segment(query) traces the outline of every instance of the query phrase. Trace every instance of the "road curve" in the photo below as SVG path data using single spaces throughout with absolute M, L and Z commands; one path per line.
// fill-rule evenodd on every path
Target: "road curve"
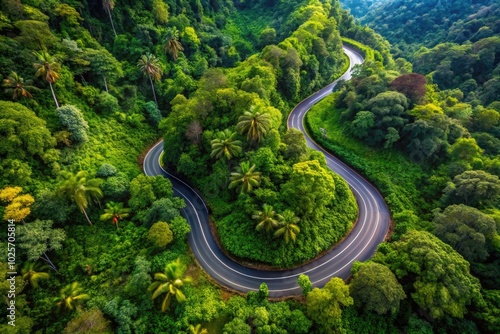
M 163 148 L 163 141 L 156 144 L 146 155 L 143 166 L 145 174 L 150 176 L 161 175 L 169 178 L 173 185 L 175 195 L 183 198 L 187 204 L 182 213 L 192 227 L 188 238 L 191 248 L 198 262 L 211 277 L 222 285 L 243 292 L 258 290 L 260 283 L 265 282 L 268 286 L 270 297 L 281 297 L 301 294 L 301 290 L 297 284 L 298 275 L 305 273 L 309 276 L 314 286 L 322 287 L 332 277 L 348 278 L 353 261 L 363 261 L 372 257 L 379 243 L 383 241 L 389 228 L 390 215 L 386 204 L 376 188 L 349 167 L 320 147 L 306 133 L 303 122 L 306 112 L 316 103 L 331 93 L 338 80 L 310 96 L 297 105 L 290 114 L 287 122 L 288 128 L 296 128 L 304 133 L 308 146 L 325 154 L 329 168 L 346 179 L 355 195 L 359 206 L 358 222 L 348 236 L 335 248 L 316 260 L 295 269 L 279 271 L 267 271 L 248 268 L 235 262 L 224 254 L 217 244 L 210 229 L 208 210 L 200 195 L 186 183 L 163 169 L 158 162 Z M 352 67 L 363 62 L 362 56 L 351 48 L 344 46 L 344 51 L 350 59 L 350 68 L 340 79 L 347 80 L 351 78 Z

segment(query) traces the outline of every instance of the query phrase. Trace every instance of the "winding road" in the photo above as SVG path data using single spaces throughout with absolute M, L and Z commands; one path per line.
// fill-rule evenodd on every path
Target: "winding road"
M 279 271 L 269 271 L 247 268 L 235 262 L 224 254 L 217 244 L 210 229 L 208 210 L 200 195 L 186 183 L 164 170 L 160 165 L 159 161 L 163 148 L 163 141 L 156 144 L 146 155 L 143 167 L 145 174 L 150 176 L 161 175 L 169 178 L 173 185 L 175 195 L 182 197 L 186 203 L 183 214 L 190 224 L 191 232 L 188 237 L 191 248 L 198 262 L 211 277 L 222 285 L 243 292 L 256 291 L 262 282 L 267 283 L 270 297 L 280 297 L 302 294 L 296 280 L 300 274 L 307 274 L 314 286 L 322 287 L 332 277 L 348 278 L 353 261 L 363 261 L 372 257 L 379 243 L 383 241 L 389 229 L 390 215 L 384 200 L 375 187 L 354 171 L 314 142 L 307 134 L 304 127 L 304 115 L 316 103 L 331 93 L 332 89 L 340 79 L 350 80 L 352 67 L 363 62 L 362 56 L 350 47 L 344 46 L 344 51 L 350 59 L 350 67 L 342 77 L 300 102 L 291 112 L 287 122 L 288 128 L 296 128 L 304 133 L 308 146 L 325 154 L 328 166 L 331 170 L 340 175 L 348 182 L 356 197 L 359 207 L 358 222 L 348 236 L 336 247 L 316 260 L 295 269 Z

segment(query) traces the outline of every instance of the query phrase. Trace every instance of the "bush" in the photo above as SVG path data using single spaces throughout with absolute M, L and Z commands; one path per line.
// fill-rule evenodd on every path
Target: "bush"
M 165 247 L 173 241 L 173 234 L 169 226 L 166 222 L 159 221 L 151 226 L 150 230 L 148 231 L 147 238 L 150 241 L 157 247 L 161 248 Z
M 72 138 L 74 142 L 78 144 L 87 142 L 88 140 L 87 131 L 89 128 L 88 124 L 85 120 L 82 113 L 78 108 L 72 105 L 63 105 L 57 109 L 57 112 L 62 125 L 66 127 L 72 134 Z
M 117 173 L 117 168 L 112 165 L 107 163 L 103 163 L 99 169 L 96 174 L 96 177 L 104 178 L 108 177 L 113 176 Z

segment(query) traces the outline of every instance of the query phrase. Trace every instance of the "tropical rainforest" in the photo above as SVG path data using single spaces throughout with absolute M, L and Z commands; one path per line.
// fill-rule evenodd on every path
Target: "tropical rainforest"
M 285 0 L 3 0 L 0 7 L 0 137 L 1 293 L 6 304 L 1 308 L 0 333 L 500 333 L 500 36 L 500 6 L 493 0 L 381 0 L 377 1 Z M 187 242 L 191 227 L 185 214 L 186 201 L 177 196 L 169 178 L 145 175 L 142 166 L 149 150 L 163 138 L 162 167 L 194 187 L 209 209 L 211 228 L 223 252 L 246 266 L 271 270 L 295 268 L 333 249 L 357 224 L 358 204 L 346 180 L 329 170 L 324 154 L 309 148 L 301 131 L 287 128 L 287 117 L 297 103 L 338 78 L 350 67 L 341 45 L 350 45 L 364 56 L 364 64 L 354 66 L 352 80 L 338 82 L 330 95 L 311 108 L 304 123 L 313 139 L 376 186 L 391 211 L 391 229 L 371 260 L 353 263 L 348 281 L 335 277 L 316 287 L 305 273 L 297 277 L 302 294 L 278 299 L 269 298 L 268 286 L 244 293 L 221 286 L 201 268 Z

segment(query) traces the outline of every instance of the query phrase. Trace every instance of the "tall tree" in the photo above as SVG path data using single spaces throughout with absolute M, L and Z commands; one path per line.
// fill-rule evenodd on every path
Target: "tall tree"
M 43 270 L 49 269 L 47 265 L 42 265 L 38 262 L 26 262 L 21 272 L 22 276 L 24 280 L 29 282 L 33 289 L 38 287 L 38 281 L 42 279 L 47 279 L 51 276 Z
M 113 0 L 102 0 L 102 3 L 103 7 L 108 14 L 109 16 L 112 27 L 115 37 L 117 36 L 116 30 L 115 29 L 113 20 L 112 16 L 112 12 L 115 6 L 115 1 Z
M 498 176 L 490 174 L 487 172 L 480 170 L 468 170 L 454 177 L 453 182 L 449 182 L 444 190 L 442 200 L 450 204 L 459 203 L 480 208 L 485 206 L 498 204 L 500 199 L 500 180 Z
M 341 332 L 341 317 L 342 311 L 341 306 L 349 306 L 353 304 L 353 300 L 349 293 L 349 288 L 341 278 L 335 277 L 325 284 L 324 288 L 315 288 L 307 294 L 307 312 L 311 319 L 315 321 L 319 326 L 324 328 L 327 333 Z
M 131 210 L 129 208 L 125 208 L 124 209 L 123 204 L 124 203 L 111 201 L 106 203 L 106 209 L 104 210 L 104 214 L 101 215 L 100 218 L 101 221 L 107 221 L 111 220 L 111 221 L 116 227 L 118 230 L 118 225 L 119 221 L 123 219 L 128 217 Z
M 379 314 L 384 314 L 390 311 L 395 315 L 399 309 L 400 301 L 406 297 L 401 285 L 389 268 L 381 264 L 372 262 L 365 262 L 354 275 L 349 286 L 350 293 L 354 300 L 354 304 L 358 307 L 361 307 L 368 311 L 373 311 Z
M 183 302 L 187 299 L 181 290 L 181 287 L 192 280 L 188 277 L 184 278 L 185 269 L 181 264 L 179 257 L 176 261 L 167 264 L 163 273 L 154 273 L 154 282 L 149 286 L 148 291 L 153 291 L 152 298 L 154 301 L 159 295 L 165 294 L 161 307 L 161 311 L 164 312 L 169 308 L 171 301 L 174 296 L 179 303 Z
M 241 144 L 241 140 L 235 140 L 234 137 L 237 134 L 227 129 L 218 133 L 217 138 L 211 141 L 212 151 L 210 156 L 218 159 L 224 156 L 229 161 L 232 157 L 236 157 L 240 155 L 242 151 Z
M 33 64 L 36 70 L 35 74 L 37 77 L 44 76 L 46 80 L 49 84 L 53 98 L 57 108 L 59 108 L 59 104 L 56 97 L 53 87 L 53 83 L 59 79 L 60 64 L 46 51 L 42 50 L 41 52 L 32 52 L 39 60 Z
M 413 285 L 411 289 L 411 296 L 415 303 L 435 319 L 441 318 L 446 315 L 462 318 L 467 311 L 466 306 L 473 301 L 480 301 L 480 285 L 479 280 L 471 275 L 469 269 L 470 264 L 462 256 L 429 232 L 413 230 L 402 236 L 400 240 L 379 248 L 374 261 L 386 264 L 398 278 Z
M 31 85 L 31 80 L 23 81 L 25 80 L 16 73 L 13 70 L 5 80 L 4 78 L 3 86 L 7 88 L 5 88 L 5 93 L 11 95 L 12 93 L 12 100 L 16 100 L 20 98 L 31 98 L 33 97 L 29 90 L 36 90 L 37 88 Z
M 60 295 L 54 298 L 53 301 L 57 307 L 61 310 L 66 310 L 71 311 L 75 309 L 75 308 L 79 308 L 79 304 L 86 300 L 90 298 L 88 294 L 82 293 L 83 289 L 80 287 L 78 282 L 74 282 L 67 285 L 60 291 Z
M 260 184 L 261 173 L 255 171 L 255 164 L 250 167 L 250 162 L 241 162 L 240 166 L 236 167 L 236 171 L 231 173 L 230 180 L 229 189 L 239 187 L 240 193 L 247 193 L 255 187 L 259 186 Z
M 283 236 L 287 245 L 291 241 L 295 243 L 296 242 L 297 234 L 300 233 L 300 229 L 297 224 L 300 220 L 300 218 L 296 217 L 294 212 L 290 210 L 285 210 L 281 215 L 279 215 L 278 228 L 274 234 L 275 237 Z
M 278 222 L 275 218 L 282 218 L 278 215 L 277 215 L 272 206 L 268 205 L 269 204 L 264 204 L 262 210 L 263 211 L 256 211 L 252 216 L 252 218 L 258 221 L 255 229 L 259 231 L 262 230 L 266 232 L 271 232 L 278 226 Z
M 157 106 L 158 104 L 154 86 L 153 81 L 159 81 L 161 77 L 162 71 L 160 67 L 159 59 L 150 53 L 146 53 L 146 54 L 141 56 L 139 60 L 137 65 L 142 72 L 147 75 L 149 79 L 151 84 L 155 102 Z
M 102 182 L 102 180 L 97 178 L 88 179 L 88 173 L 85 171 L 81 171 L 76 174 L 64 171 L 60 175 L 60 183 L 57 192 L 62 195 L 67 196 L 70 200 L 75 202 L 85 216 L 90 225 L 92 225 L 92 223 L 88 216 L 86 210 L 91 200 L 97 201 L 104 196 L 99 186 Z
M 178 56 L 178 52 L 184 50 L 179 40 L 179 33 L 178 28 L 174 27 L 168 29 L 165 38 L 165 52 L 170 55 L 171 55 L 175 62 Z
M 496 232 L 496 225 L 494 219 L 477 209 L 461 204 L 448 206 L 443 212 L 437 210 L 434 212 L 435 216 L 434 221 L 436 225 L 435 234 L 442 240 L 451 246 L 466 259 L 471 262 L 487 259 L 488 253 L 488 247 L 487 242 L 492 240 Z
M 260 141 L 267 133 L 270 129 L 271 125 L 271 118 L 269 114 L 261 111 L 261 106 L 257 107 L 252 107 L 249 111 L 245 111 L 243 115 L 239 117 L 239 121 L 237 125 L 237 129 L 240 130 L 241 134 L 246 134 L 248 140 L 250 140 L 255 143 Z

